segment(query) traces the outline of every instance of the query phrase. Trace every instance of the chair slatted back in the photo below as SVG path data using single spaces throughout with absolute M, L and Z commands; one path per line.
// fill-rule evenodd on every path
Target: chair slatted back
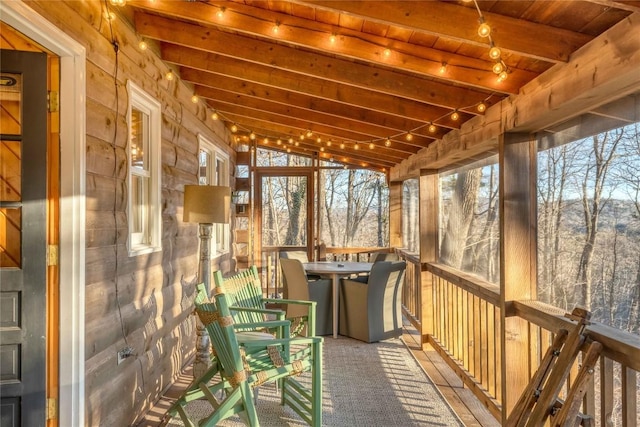
M 235 307 L 259 309 L 265 309 L 265 305 L 260 278 L 256 266 L 251 266 L 250 268 L 226 278 L 220 278 L 226 293 L 226 297 L 229 307 Z M 237 323 L 253 323 L 265 321 L 264 314 L 256 311 L 233 311 L 232 314 Z

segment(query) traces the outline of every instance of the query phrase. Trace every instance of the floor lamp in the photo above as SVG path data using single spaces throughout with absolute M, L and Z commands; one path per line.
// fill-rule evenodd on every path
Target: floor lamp
M 183 222 L 199 223 L 199 251 L 198 282 L 204 284 L 209 297 L 211 297 L 211 272 L 210 249 L 213 225 L 214 223 L 223 224 L 229 223 L 230 211 L 231 189 L 225 186 L 193 185 L 185 185 L 184 200 Z M 209 369 L 210 363 L 209 336 L 200 321 L 196 319 L 197 325 L 196 356 L 193 367 L 193 378 L 197 378 Z

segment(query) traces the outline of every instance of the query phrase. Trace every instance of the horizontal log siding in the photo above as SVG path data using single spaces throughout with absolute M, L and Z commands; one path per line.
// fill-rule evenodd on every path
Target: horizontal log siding
M 163 77 L 169 69 L 150 49 L 142 53 L 138 48 L 138 39 L 131 28 L 118 17 L 111 25 L 103 18 L 104 1 L 29 1 L 31 7 L 85 47 L 87 55 L 86 116 L 87 145 L 86 150 L 86 335 L 85 339 L 86 371 L 85 395 L 86 425 L 97 426 L 132 425 L 149 409 L 194 353 L 195 333 L 191 307 L 198 261 L 197 225 L 182 223 L 182 204 L 184 185 L 197 183 L 197 136 L 200 132 L 213 141 L 228 141 L 228 136 L 222 124 L 211 119 L 203 103 L 191 103 L 192 90 L 178 79 L 168 83 Z M 162 252 L 129 258 L 127 250 L 127 110 L 128 100 L 126 83 L 130 80 L 161 102 L 162 108 Z M 127 345 L 134 347 L 135 356 L 117 365 L 117 352 Z M 115 52 L 111 40 L 111 28 L 119 46 L 117 75 L 115 65 Z M 234 159 L 233 150 L 226 144 L 221 147 Z M 223 259 L 218 267 L 228 268 L 230 261 Z

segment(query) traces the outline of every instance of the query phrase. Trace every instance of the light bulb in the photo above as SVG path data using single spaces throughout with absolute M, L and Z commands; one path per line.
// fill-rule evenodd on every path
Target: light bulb
M 277 140 L 276 143 L 277 145 L 281 145 L 282 144 L 281 140 Z
M 376 148 L 375 147 L 375 144 L 372 142 L 369 143 L 369 148 L 372 149 Z
M 103 15 L 105 20 L 110 21 L 112 21 L 116 18 L 115 13 L 107 10 L 108 11 L 105 11 Z
M 170 81 L 174 80 L 174 76 L 173 72 L 170 71 L 165 74 L 165 76 L 166 80 Z
M 307 130 L 306 135 L 307 137 L 311 137 L 313 134 L 311 130 Z
M 197 95 L 193 95 L 191 98 L 192 103 L 196 104 L 197 102 L 198 104 L 199 99 Z
M 488 23 L 482 22 L 478 28 L 478 35 L 482 37 L 488 37 L 491 33 L 491 28 Z
M 288 141 L 290 143 L 288 144 L 293 144 L 294 141 L 293 138 L 290 137 Z
M 389 57 L 391 54 L 391 50 L 387 48 L 387 49 L 384 50 L 383 53 L 385 57 Z
M 492 69 L 495 74 L 499 74 L 504 71 L 504 67 L 501 61 L 499 62 L 497 62 L 494 64 Z
M 268 137 L 266 137 L 263 139 L 263 143 L 265 144 L 269 144 L 269 140 Z M 280 145 L 279 143 L 278 145 Z
M 275 34 L 278 34 L 279 30 L 280 23 L 278 22 L 276 22 L 272 28 L 272 32 Z
M 326 144 L 327 146 L 331 146 L 332 144 L 332 140 L 328 140 Z
M 498 81 L 501 82 L 507 79 L 508 75 L 507 71 L 503 71 L 499 74 L 498 79 Z
M 223 18 L 225 13 L 226 8 L 224 7 L 220 7 L 216 13 L 216 16 L 219 18 Z
M 288 147 L 286 151 L 288 152 L 286 153 L 291 153 L 291 149 L 289 148 Z
M 413 140 L 413 136 L 411 132 L 408 132 L 406 135 L 406 139 L 407 141 L 411 141 Z
M 329 39 L 331 44 L 335 44 L 336 40 L 337 40 L 337 36 L 335 34 L 331 34 Z
M 324 147 L 320 147 L 320 151 L 323 152 L 325 151 Z
M 256 134 L 252 131 L 251 130 L 249 137 L 251 140 L 255 140 L 256 138 Z
M 477 111 L 481 113 L 485 112 L 486 110 L 486 104 L 485 104 L 482 102 L 477 105 Z
M 354 145 L 354 150 L 359 150 L 359 148 L 360 148 L 358 143 L 356 142 Z
M 385 146 L 388 147 L 391 145 L 391 141 L 390 138 L 387 138 L 385 141 Z
M 236 132 L 238 131 L 238 128 L 236 124 L 233 124 L 231 127 L 231 132 L 235 133 Z
M 440 67 L 439 69 L 439 73 L 441 74 L 445 74 L 447 70 L 447 63 L 445 62 L 443 62 Z
M 114 6 L 122 6 L 126 5 L 126 0 L 110 0 L 110 4 Z
M 299 138 L 300 140 L 304 140 L 305 137 L 304 134 L 300 134 Z
M 143 51 L 147 50 L 148 46 L 146 42 L 143 40 L 141 40 L 138 45 L 139 49 L 142 51 Z
M 494 46 L 490 48 L 489 53 L 489 57 L 494 60 L 498 60 L 501 56 L 501 50 L 497 47 Z
M 459 118 L 460 117 L 458 112 L 456 111 L 455 111 L 451 114 L 451 118 L 453 121 L 457 121 Z
M 319 136 L 316 141 L 318 142 L 316 143 L 321 143 L 322 141 L 322 140 Z
M 299 143 L 297 140 L 294 145 L 297 147 L 298 145 L 299 147 Z
M 214 111 L 211 116 L 211 118 L 215 121 L 219 119 L 219 117 L 218 113 Z
M 340 146 L 341 149 L 344 149 L 345 148 L 345 144 L 343 143 L 341 143 Z
M 432 124 L 430 124 L 428 128 L 428 131 L 431 133 L 435 133 L 437 129 L 436 125 Z

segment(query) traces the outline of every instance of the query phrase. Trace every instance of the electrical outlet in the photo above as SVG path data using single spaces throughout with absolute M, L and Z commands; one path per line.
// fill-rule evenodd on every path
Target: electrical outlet
M 117 363 L 118 365 L 122 363 L 125 359 L 133 355 L 133 348 L 131 347 L 125 347 L 125 348 L 117 352 Z

